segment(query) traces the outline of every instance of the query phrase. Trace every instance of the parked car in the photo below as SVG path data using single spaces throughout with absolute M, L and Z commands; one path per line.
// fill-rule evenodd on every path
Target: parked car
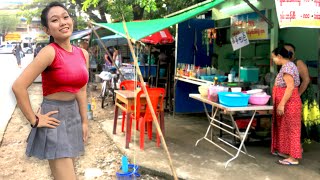
M 15 46 L 14 44 L 2 44 L 4 45 L 0 45 L 0 53 L 8 53 L 6 54 L 10 53 L 11 54 L 12 53 Z
M 22 48 L 22 51 L 26 54 L 32 54 L 33 53 L 33 49 L 30 47 L 24 47 L 26 48 Z

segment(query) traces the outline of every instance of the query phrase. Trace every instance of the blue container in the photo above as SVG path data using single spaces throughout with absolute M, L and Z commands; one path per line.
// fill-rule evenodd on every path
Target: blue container
M 166 75 L 166 69 L 162 68 L 160 68 L 160 72 L 159 73 L 160 77 L 165 77 Z
M 218 79 L 218 82 L 224 82 L 227 78 L 227 76 L 217 75 L 208 75 L 206 76 L 200 76 L 200 79 L 209 81 L 213 82 L 215 77 L 219 78 Z
M 250 95 L 245 94 L 240 92 L 218 92 L 219 102 L 220 104 L 231 107 L 241 107 L 248 106 L 248 103 Z
M 148 71 L 149 73 L 148 69 L 149 71 L 149 66 L 146 64 L 145 66 L 141 65 L 138 67 L 140 67 L 140 71 L 141 71 L 143 77 L 148 77 Z M 157 66 L 153 65 L 151 65 L 150 68 L 150 75 L 154 77 L 156 77 L 157 70 Z
M 116 172 L 116 174 L 117 180 L 131 180 L 136 178 L 134 177 L 140 177 L 140 174 L 138 172 L 139 166 L 137 165 L 132 164 L 128 164 L 129 171 L 127 172 Z M 122 169 L 123 168 L 119 169 L 122 170 Z
M 253 67 L 240 67 L 240 79 L 244 81 L 242 82 L 258 82 L 259 78 L 259 68 Z

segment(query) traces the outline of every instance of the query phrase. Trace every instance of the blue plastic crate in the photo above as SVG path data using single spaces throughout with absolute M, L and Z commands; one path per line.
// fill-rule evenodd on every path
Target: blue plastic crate
M 245 94 L 240 92 L 218 92 L 219 102 L 221 104 L 226 106 L 235 107 L 241 107 L 248 106 L 248 103 L 250 95 Z
M 258 82 L 259 78 L 259 68 L 253 67 L 240 67 L 240 79 L 244 81 L 245 82 Z

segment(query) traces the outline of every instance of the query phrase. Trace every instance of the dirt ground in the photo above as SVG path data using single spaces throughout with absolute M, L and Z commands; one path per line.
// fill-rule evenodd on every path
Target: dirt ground
M 2 141 L 0 145 L 0 180 L 14 179 L 42 180 L 53 179 L 47 161 L 37 159 L 32 157 L 30 158 L 25 155 L 26 140 L 31 128 L 28 122 L 24 117 L 19 108 L 16 108 L 8 125 Z M 119 170 L 122 154 L 113 142 L 101 128 L 100 125 L 106 118 L 113 116 L 113 106 L 109 105 L 104 109 L 100 109 L 100 98 L 97 98 L 97 107 L 94 111 L 94 120 L 90 120 L 89 123 L 90 133 L 88 142 L 85 147 L 85 154 L 77 159 L 76 164 L 76 171 L 79 180 L 86 179 L 96 179 L 101 180 L 116 179 L 116 172 Z M 35 82 L 29 89 L 30 98 L 34 111 L 38 108 L 42 100 L 42 95 L 41 84 Z M 163 178 L 148 174 L 141 174 L 139 179 L 154 180 L 163 179 Z M 98 96 L 98 90 L 91 90 L 88 94 L 89 96 L 94 97 Z M 95 176 L 99 174 L 101 176 Z

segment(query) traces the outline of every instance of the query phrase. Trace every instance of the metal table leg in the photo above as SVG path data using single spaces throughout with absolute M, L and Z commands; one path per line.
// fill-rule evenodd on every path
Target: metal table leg
M 241 140 L 240 147 L 239 145 L 238 150 L 235 156 L 234 156 L 226 162 L 225 167 L 226 168 L 230 162 L 237 158 L 241 152 L 242 146 L 244 150 L 247 155 L 253 158 L 256 158 L 253 156 L 248 154 L 244 144 L 244 140 L 245 141 L 250 128 L 253 120 L 256 113 L 256 110 L 255 110 L 246 129 L 245 133 L 243 137 L 240 136 L 240 133 L 236 123 L 234 120 L 232 115 L 230 113 L 230 116 L 238 134 L 239 134 L 239 139 Z

